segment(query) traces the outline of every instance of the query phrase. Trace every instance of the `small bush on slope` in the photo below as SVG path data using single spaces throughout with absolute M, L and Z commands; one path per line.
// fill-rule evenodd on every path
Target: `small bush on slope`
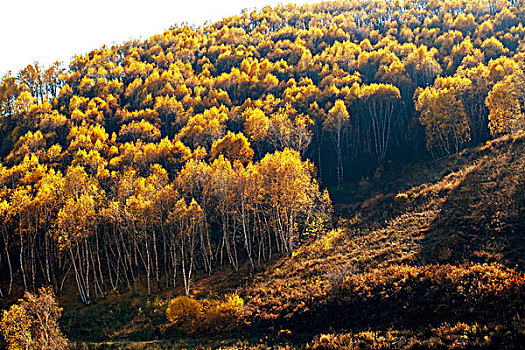
M 230 294 L 225 296 L 225 301 L 212 300 L 208 299 L 198 300 L 185 296 L 180 296 L 170 301 L 167 310 L 167 318 L 177 329 L 187 334 L 206 334 L 230 331 L 236 328 L 240 323 L 240 318 L 242 314 L 244 302 L 237 294 Z

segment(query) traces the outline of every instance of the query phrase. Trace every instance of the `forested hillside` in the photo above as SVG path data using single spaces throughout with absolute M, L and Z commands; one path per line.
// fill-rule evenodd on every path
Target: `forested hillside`
M 416 180 L 400 178 L 405 166 L 454 158 L 463 150 L 480 145 L 507 134 L 517 135 L 525 128 L 525 2 L 521 0 L 421 0 L 391 1 L 356 0 L 327 2 L 302 6 L 289 5 L 244 13 L 204 27 L 176 26 L 147 40 L 96 49 L 67 63 L 44 67 L 35 62 L 19 72 L 4 75 L 0 87 L 0 295 L 4 298 L 51 284 L 58 293 L 66 290 L 87 305 L 114 293 L 135 290 L 139 284 L 147 296 L 175 289 L 192 296 L 195 285 L 225 271 L 266 271 L 257 278 L 277 279 L 289 272 L 271 272 L 275 260 L 286 265 L 333 253 L 333 264 L 350 266 L 337 259 L 358 259 L 359 264 L 335 286 L 344 305 L 373 305 L 361 287 L 378 294 L 373 268 L 387 268 L 390 280 L 398 278 L 399 271 L 412 276 L 429 275 L 414 288 L 443 283 L 443 270 L 457 276 L 492 276 L 497 296 L 491 307 L 518 296 L 513 312 L 523 308 L 522 248 L 523 204 L 523 157 L 514 149 L 488 180 L 481 171 L 469 187 L 452 198 L 416 187 L 442 178 Z M 325 297 L 324 283 L 305 278 L 291 301 L 271 305 L 273 290 L 260 280 L 262 291 L 253 286 L 239 293 L 256 301 L 246 304 L 258 325 L 284 328 L 285 310 L 293 321 L 308 302 L 319 301 L 321 311 L 334 310 L 338 302 Z M 375 244 L 376 235 L 364 235 L 362 230 L 382 229 L 380 244 L 390 248 L 400 244 L 392 237 L 406 226 L 415 225 L 413 241 L 425 240 L 427 250 L 417 256 L 397 255 L 386 265 L 387 252 L 352 257 L 353 244 Z M 417 210 L 432 226 L 405 221 L 393 233 L 381 225 L 405 213 L 392 210 Z M 468 202 L 479 194 L 476 185 L 489 181 L 496 194 Z M 497 232 L 503 231 L 517 250 L 499 251 Z M 523 137 L 498 143 L 522 150 Z M 476 217 L 467 214 L 477 204 L 491 210 Z M 332 241 L 343 240 L 346 253 L 332 252 Z M 383 324 L 385 317 L 379 313 L 362 324 Z M 338 218 L 333 216 L 332 200 L 336 201 L 340 227 L 330 231 Z M 456 321 L 469 312 L 464 310 L 443 321 Z M 352 326 L 360 323 L 350 316 L 340 321 Z M 490 268 L 462 263 L 498 263 Z M 414 192 L 384 195 L 388 191 L 407 191 L 414 186 Z M 422 210 L 420 200 L 435 205 Z M 351 231 L 341 238 L 341 224 Z M 494 197 L 505 210 L 492 206 Z M 336 267 L 322 264 L 324 272 Z M 497 187 L 501 176 L 508 181 Z M 453 192 L 457 182 L 445 188 Z M 484 307 L 472 301 L 471 308 Z M 501 172 L 513 168 L 514 175 Z M 509 277 L 513 285 L 501 282 Z M 337 328 L 341 323 L 327 322 Z

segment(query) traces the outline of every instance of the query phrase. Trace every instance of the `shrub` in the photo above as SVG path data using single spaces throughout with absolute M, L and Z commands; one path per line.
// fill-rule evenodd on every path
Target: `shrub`
M 326 274 L 326 278 L 329 282 L 334 292 L 338 292 L 344 285 L 344 284 L 349 277 L 350 276 L 358 272 L 357 268 L 349 263 L 340 267 L 337 267 L 330 271 Z
M 57 303 L 53 291 L 49 288 L 41 288 L 38 295 L 26 292 L 23 299 L 20 299 L 18 304 L 13 305 L 9 310 L 4 310 L 3 316 L 1 321 L 2 333 L 8 345 L 8 350 L 28 349 L 39 350 L 49 349 L 60 350 L 68 348 L 68 343 L 58 326 L 58 319 L 60 318 L 62 310 Z
M 178 297 L 170 301 L 167 311 L 167 316 L 169 321 L 180 330 L 186 333 L 193 334 L 207 332 L 212 333 L 232 330 L 238 326 L 240 322 L 244 305 L 243 299 L 238 295 L 234 293 L 226 295 L 224 301 L 212 300 L 208 299 L 198 300 L 189 297 L 183 296 Z
M 396 195 L 394 199 L 394 203 L 397 205 L 403 205 L 407 203 L 408 201 L 408 194 L 404 193 L 400 193 Z
M 8 311 L 4 310 L 1 324 L 2 326 L 2 333 L 8 346 L 8 349 L 12 350 L 17 349 L 26 349 L 30 348 L 32 343 L 31 330 L 31 319 L 28 315 L 26 309 L 19 305 L 15 304 Z
M 244 301 L 237 293 L 233 293 L 227 295 L 224 302 L 220 303 L 218 308 L 223 315 L 230 316 L 239 316 L 243 309 L 244 305 Z
M 358 184 L 358 190 L 360 194 L 368 194 L 370 190 L 372 187 L 372 185 L 368 177 L 362 177 Z
M 226 296 L 224 301 L 208 301 L 209 306 L 206 311 L 202 320 L 202 327 L 210 332 L 228 331 L 236 328 L 239 324 L 244 305 L 244 300 L 234 293 Z
M 317 256 L 324 253 L 328 252 L 340 241 L 342 234 L 342 229 L 335 229 L 325 233 L 324 235 L 307 247 L 307 251 L 309 255 L 313 256 Z
M 185 331 L 190 332 L 196 328 L 202 317 L 203 309 L 203 304 L 199 301 L 186 296 L 180 296 L 170 301 L 167 310 L 167 319 L 179 328 Z

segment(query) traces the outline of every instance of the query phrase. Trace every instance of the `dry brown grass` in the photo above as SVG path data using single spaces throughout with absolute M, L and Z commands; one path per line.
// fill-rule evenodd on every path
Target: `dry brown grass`
M 333 288 L 334 281 L 367 275 L 373 271 L 375 280 L 386 278 L 389 270 L 396 266 L 411 266 L 418 267 L 433 266 L 437 269 L 469 263 L 497 263 L 502 272 L 507 266 L 521 282 L 525 252 L 524 236 L 525 230 L 523 215 L 525 208 L 524 176 L 525 172 L 525 135 L 516 135 L 502 138 L 452 158 L 428 165 L 437 174 L 436 179 L 396 192 L 407 194 L 407 201 L 395 203 L 395 193 L 387 195 L 378 194 L 360 204 L 353 205 L 351 214 L 342 223 L 343 230 L 330 232 L 313 244 L 300 247 L 292 258 L 275 263 L 275 269 L 259 274 L 243 292 L 250 320 L 259 325 L 272 328 L 277 332 L 287 323 L 314 322 L 308 325 L 294 324 L 296 330 L 310 332 L 316 328 L 338 323 L 327 319 L 326 308 L 334 303 Z M 368 297 L 379 298 L 378 302 L 389 305 L 380 295 L 361 296 L 361 301 L 368 302 Z M 463 314 L 450 304 L 451 314 L 458 313 L 451 320 L 460 320 Z M 506 307 L 497 295 L 493 295 L 499 307 Z M 474 318 L 482 319 L 489 314 L 475 313 Z M 423 177 L 430 178 L 431 170 L 425 170 Z M 497 287 L 506 290 L 505 284 L 500 281 Z M 375 319 L 380 330 L 383 321 Z M 441 347 L 454 344 L 441 341 Z M 444 305 L 453 300 L 445 296 Z M 479 276 L 475 283 L 485 283 Z M 363 282 L 363 288 L 373 282 Z M 434 288 L 442 287 L 438 280 Z M 520 301 L 516 306 L 524 311 Z M 488 312 L 497 312 L 493 306 Z M 316 313 L 321 320 L 315 321 Z

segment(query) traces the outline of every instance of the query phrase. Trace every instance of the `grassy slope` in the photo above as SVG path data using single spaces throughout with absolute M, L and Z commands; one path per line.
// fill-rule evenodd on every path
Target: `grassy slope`
M 517 343 L 523 328 L 517 318 L 525 313 L 523 277 L 525 250 L 525 135 L 498 139 L 484 146 L 468 150 L 457 156 L 417 168 L 417 174 L 409 174 L 407 181 L 417 182 L 418 177 L 425 182 L 406 190 L 403 180 L 398 181 L 398 188 L 408 194 L 408 201 L 395 204 L 395 192 L 386 195 L 380 194 L 353 208 L 351 215 L 340 223 L 341 229 L 331 233 L 312 245 L 301 247 L 292 259 L 285 260 L 273 270 L 258 277 L 257 281 L 246 291 L 248 312 L 253 311 L 256 320 L 266 327 L 274 327 L 276 331 L 287 328 L 298 334 L 297 341 L 307 341 L 309 335 L 321 332 L 350 330 L 357 331 L 374 330 L 385 333 L 390 329 L 405 331 L 419 339 L 418 332 L 429 332 L 428 338 L 447 333 L 460 322 L 485 325 L 487 330 L 478 334 L 479 346 L 497 342 L 508 347 Z M 509 331 L 513 334 L 499 339 L 492 328 Z M 360 343 L 360 337 L 345 340 Z M 451 280 L 450 275 L 457 276 L 460 282 Z M 400 344 L 395 336 L 390 344 Z M 453 332 L 466 332 L 463 326 Z M 484 288 L 490 285 L 498 286 L 490 290 Z M 455 326 L 442 326 L 446 322 Z
M 236 289 L 246 300 L 245 319 L 247 326 L 230 338 L 242 337 L 251 340 L 247 345 L 288 343 L 316 348 L 365 347 L 380 348 L 424 347 L 516 347 L 524 341 L 525 280 L 523 276 L 525 251 L 525 135 L 501 138 L 481 147 L 470 149 L 457 156 L 404 170 L 402 178 L 388 178 L 388 170 L 382 184 L 376 184 L 375 188 L 388 188 L 391 193 L 374 195 L 366 201 L 348 206 L 340 205 L 338 209 L 346 217 L 339 220 L 338 229 L 322 234 L 310 243 L 303 244 L 292 257 L 278 260 L 264 272 L 250 274 L 248 270 L 235 274 L 225 271 L 199 280 L 196 289 L 198 296 L 219 295 Z M 80 307 L 66 307 L 66 330 L 80 339 L 97 339 L 97 335 L 79 332 L 77 317 L 89 321 L 85 329 L 105 329 L 98 335 L 107 338 L 133 340 L 158 338 L 177 339 L 180 335 L 164 325 L 165 298 L 172 292 L 159 293 L 160 299 L 148 303 L 137 295 L 113 296 L 86 311 Z M 179 346 L 196 347 L 202 340 L 178 341 Z M 408 194 L 408 201 L 395 201 L 395 195 L 401 192 Z M 138 348 L 148 348 L 146 343 L 133 343 Z M 112 326 L 112 319 L 120 319 L 120 325 Z M 216 342 L 212 338 L 203 344 Z M 226 342 L 221 345 L 227 347 L 232 342 Z M 122 304 L 122 299 L 132 300 Z

